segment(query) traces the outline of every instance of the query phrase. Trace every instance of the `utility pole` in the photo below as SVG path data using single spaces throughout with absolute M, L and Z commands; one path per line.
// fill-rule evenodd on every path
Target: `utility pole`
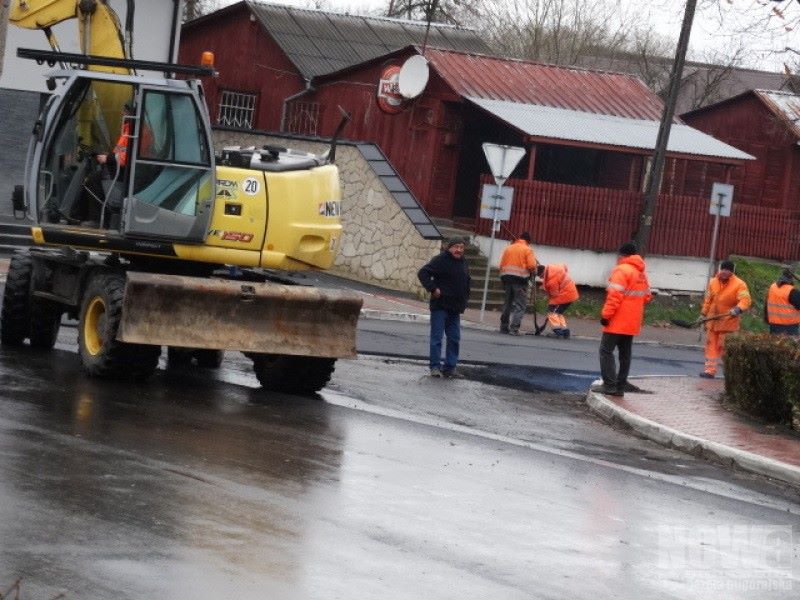
M 656 202 L 660 191 L 668 142 L 681 82 L 683 69 L 696 7 L 697 0 L 687 0 L 683 21 L 675 57 L 670 77 L 669 86 L 650 169 L 647 175 L 642 212 L 635 239 L 640 254 L 646 254 Z

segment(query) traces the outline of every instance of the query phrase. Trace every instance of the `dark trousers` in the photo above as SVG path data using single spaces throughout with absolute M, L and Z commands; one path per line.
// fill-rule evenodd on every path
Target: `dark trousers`
M 632 351 L 633 335 L 629 335 L 609 333 L 603 332 L 601 339 L 599 354 L 600 359 L 601 375 L 605 385 L 613 387 L 619 387 L 624 386 L 627 382 L 631 361 Z M 619 359 L 619 372 L 617 369 L 614 353 L 615 347 L 618 351 Z
M 430 368 L 451 371 L 455 369 L 458 360 L 460 343 L 460 314 L 440 309 L 433 309 L 430 315 Z M 445 362 L 442 368 L 441 361 L 442 338 L 446 334 Z
M 790 336 L 798 336 L 800 333 L 800 328 L 797 324 L 793 325 L 777 325 L 769 324 L 769 329 L 771 334 L 785 335 Z
M 500 318 L 501 331 L 505 332 L 512 331 L 518 331 L 527 306 L 528 290 L 528 281 L 520 278 L 505 277 L 501 279 L 505 293 L 503 310 Z

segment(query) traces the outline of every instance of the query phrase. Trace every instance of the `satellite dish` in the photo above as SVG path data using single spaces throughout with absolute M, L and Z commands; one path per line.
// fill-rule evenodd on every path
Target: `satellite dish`
M 398 86 L 400 94 L 407 99 L 413 99 L 420 95 L 424 90 L 427 84 L 429 77 L 429 69 L 427 60 L 422 55 L 414 55 L 405 61 L 400 70 L 398 78 Z

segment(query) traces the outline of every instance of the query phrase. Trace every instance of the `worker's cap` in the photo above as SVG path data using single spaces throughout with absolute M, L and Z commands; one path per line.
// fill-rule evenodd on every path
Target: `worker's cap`
M 722 270 L 726 270 L 732 272 L 736 271 L 735 270 L 735 265 L 732 261 L 728 260 L 724 260 L 720 262 L 719 269 Z
M 529 243 L 531 242 L 531 236 L 529 232 L 525 231 L 520 235 L 520 239 L 521 239 Z
M 619 247 L 618 255 L 623 256 L 629 256 L 637 254 L 638 250 L 636 244 L 632 242 L 626 242 Z
M 464 238 L 459 236 L 455 236 L 448 239 L 446 246 L 447 250 L 448 249 L 455 245 L 460 244 L 466 244 L 466 242 Z
M 793 283 L 794 277 L 794 273 L 792 269 L 788 268 L 784 268 L 782 271 L 778 280 L 781 283 Z

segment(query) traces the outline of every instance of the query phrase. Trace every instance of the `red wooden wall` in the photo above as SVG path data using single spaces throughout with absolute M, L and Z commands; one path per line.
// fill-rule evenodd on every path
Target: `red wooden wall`
M 459 97 L 433 72 L 424 94 L 412 101 L 408 101 L 400 114 L 388 114 L 379 108 L 376 98 L 376 91 L 381 72 L 387 64 L 403 64 L 400 60 L 369 66 L 330 82 L 319 85 L 315 92 L 303 97 L 304 102 L 317 102 L 320 107 L 320 127 L 317 135 L 331 135 L 340 118 L 337 106 L 341 106 L 351 114 L 352 119 L 343 135 L 350 140 L 367 140 L 378 144 L 411 190 L 432 216 L 451 217 L 460 147 L 459 143 L 462 127 L 462 105 Z
M 249 9 L 243 4 L 241 8 L 198 23 L 184 29 L 181 35 L 179 63 L 198 64 L 203 51 L 209 50 L 215 52 L 215 63 L 220 76 L 216 78 L 205 78 L 203 82 L 207 97 L 212 124 L 216 124 L 220 91 L 227 90 L 258 94 L 258 102 L 254 120 L 254 129 L 269 130 L 278 130 L 280 126 L 281 112 L 284 99 L 304 89 L 304 82 L 302 77 L 277 44 L 268 36 L 259 22 L 251 20 Z
M 748 94 L 720 105 L 683 116 L 686 123 L 754 156 L 756 160 L 747 162 L 744 166 L 732 169 L 730 182 L 735 185 L 734 202 L 767 207 L 800 210 L 800 152 L 796 145 L 796 139 L 779 119 L 753 94 Z M 691 186 L 685 193 L 709 196 L 711 182 L 719 180 L 715 173 L 703 172 L 702 165 L 690 165 L 686 177 Z

